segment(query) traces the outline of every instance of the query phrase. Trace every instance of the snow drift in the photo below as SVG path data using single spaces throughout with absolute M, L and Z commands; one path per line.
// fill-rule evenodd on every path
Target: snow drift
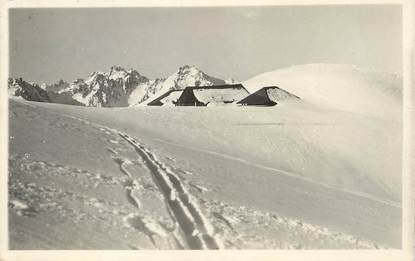
M 349 65 L 325 64 L 310 64 L 289 67 L 261 74 L 243 82 L 244 86 L 252 93 L 264 86 L 276 85 L 308 102 L 318 105 L 345 111 L 379 117 L 395 117 L 401 113 L 402 101 L 402 81 L 401 77 L 393 74 L 379 72 L 372 70 L 364 69 Z

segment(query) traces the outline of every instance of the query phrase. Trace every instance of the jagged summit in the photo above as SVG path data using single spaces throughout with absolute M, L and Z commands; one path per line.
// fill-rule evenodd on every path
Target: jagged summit
M 21 78 L 14 79 L 9 77 L 8 82 L 8 90 L 9 96 L 14 96 L 21 97 L 27 100 L 42 102 L 51 102 L 50 98 L 46 91 L 39 86 L 39 85 L 31 83 L 25 81 Z
M 150 80 L 146 77 L 142 75 L 137 71 L 136 70 L 131 68 L 129 69 L 125 69 L 125 68 L 118 65 L 112 65 L 107 72 L 99 71 L 95 71 L 90 74 L 86 79 L 85 82 L 90 82 L 99 79 L 106 78 L 112 80 L 116 80 L 120 79 L 125 80 L 133 78 L 138 80 L 141 81 L 146 81 Z
M 120 66 L 116 65 L 113 65 L 105 75 L 106 76 L 110 79 L 115 80 L 121 79 L 125 80 L 130 79 L 135 79 L 133 80 L 129 80 L 132 81 L 136 80 L 139 81 L 148 81 L 148 77 L 143 76 L 137 71 L 131 68 L 129 69 L 128 70 Z
M 127 70 L 121 66 L 119 65 L 114 65 L 110 67 L 110 73 L 114 71 L 122 71 L 126 72 Z
M 205 86 L 220 85 L 225 84 L 224 80 L 210 76 L 205 73 L 194 65 L 184 65 L 168 77 L 163 79 L 157 79 L 149 81 L 149 87 L 144 91 L 137 89 L 132 93 L 131 102 L 133 104 L 141 103 L 147 100 L 152 97 L 157 97 L 170 90 L 175 90 L 182 89 L 189 86 Z
M 184 65 L 178 68 L 180 69 L 177 71 L 192 70 L 196 70 L 201 71 L 194 65 Z
M 216 78 L 213 77 L 208 75 L 201 70 L 197 67 L 193 65 L 186 65 L 179 67 L 179 69 L 172 75 L 168 78 L 175 77 L 179 80 L 183 80 L 187 78 L 193 77 L 200 80 L 207 80 L 220 82 L 224 82 L 224 80 Z
M 195 66 L 191 65 L 186 65 L 181 67 L 174 73 L 165 80 L 163 85 L 160 91 L 167 91 L 168 88 L 173 86 L 175 90 L 179 88 L 184 88 L 188 86 L 205 86 L 218 85 L 225 84 L 225 81 L 208 75 L 199 69 Z
M 41 88 L 49 92 L 58 92 L 63 89 L 67 88 L 69 85 L 69 83 L 61 79 L 55 83 L 51 84 L 47 84 L 43 83 L 40 85 Z

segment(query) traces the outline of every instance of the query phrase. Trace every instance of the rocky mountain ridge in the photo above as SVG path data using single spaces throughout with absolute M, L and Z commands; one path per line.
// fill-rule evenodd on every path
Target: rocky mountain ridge
M 120 66 L 112 66 L 108 72 L 93 72 L 86 79 L 80 78 L 70 83 L 61 80 L 56 83 L 51 85 L 31 83 L 27 82 L 22 79 L 9 79 L 8 87 L 10 96 L 21 96 L 25 99 L 35 101 L 50 102 L 97 107 L 124 107 L 137 105 L 146 102 L 151 98 L 173 89 L 180 89 L 189 86 L 206 86 L 217 85 L 237 82 L 234 80 L 224 80 L 208 75 L 196 67 L 189 65 L 181 66 L 175 73 L 166 78 L 149 79 L 133 69 L 126 69 Z

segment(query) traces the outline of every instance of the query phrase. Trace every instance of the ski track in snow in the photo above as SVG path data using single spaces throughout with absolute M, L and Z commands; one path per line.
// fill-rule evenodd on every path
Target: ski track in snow
M 141 158 L 145 160 L 147 167 L 150 171 L 154 180 L 158 186 L 165 199 L 168 209 L 169 209 L 173 219 L 175 219 L 182 231 L 189 248 L 194 249 L 219 249 L 223 248 L 223 244 L 215 235 L 215 230 L 208 220 L 203 214 L 196 200 L 189 192 L 175 173 L 163 163 L 157 159 L 156 155 L 152 153 L 146 148 L 128 135 L 115 129 L 93 123 L 77 117 L 71 116 L 71 118 L 85 123 L 94 125 L 104 129 L 108 132 L 116 133 L 132 145 Z M 138 198 L 132 196 L 134 187 L 134 180 L 131 180 L 133 184 L 130 186 L 126 186 L 127 195 L 129 202 L 139 208 L 140 204 Z M 130 179 L 132 179 L 132 175 L 126 169 L 124 165 L 126 162 L 119 158 L 113 158 L 119 165 L 122 172 Z M 154 245 L 153 236 L 149 236 Z
M 130 172 L 126 169 L 125 165 L 127 164 L 131 164 L 131 162 L 124 160 L 126 159 L 118 158 L 113 158 L 114 161 L 118 164 L 119 164 L 120 170 L 122 173 L 126 175 L 128 179 L 124 187 L 126 193 L 127 201 L 138 209 L 141 207 L 141 203 L 138 196 L 138 192 L 140 189 L 140 185 L 137 180 L 133 179 L 133 178 Z
M 158 160 L 156 156 L 129 136 L 119 131 L 119 135 L 131 144 L 136 150 L 139 155 L 146 161 L 147 165 L 160 189 L 173 216 L 179 225 L 185 237 L 188 246 L 193 249 L 217 249 L 222 248 L 220 241 L 216 238 L 214 228 L 203 214 L 194 198 L 185 187 L 175 173 Z
M 159 161 L 155 155 L 150 152 L 143 146 L 126 134 L 112 128 L 104 127 L 106 130 L 119 135 L 132 145 L 141 156 L 142 158 L 146 160 L 149 168 L 156 182 L 160 187 L 160 181 L 168 180 L 166 183 L 170 183 L 170 186 L 174 186 L 173 182 L 169 182 L 169 175 L 172 171 Z M 162 142 L 183 147 L 200 152 L 208 153 L 249 164 L 268 169 L 284 173 L 284 171 L 272 168 L 265 167 L 261 165 L 249 162 L 242 159 L 212 151 L 208 151 L 182 145 L 160 139 L 154 139 Z M 174 213 L 173 208 L 169 205 L 169 201 L 178 199 L 175 188 L 170 187 L 165 189 L 160 189 L 165 197 L 170 214 L 179 224 L 183 232 L 183 225 L 180 225 L 178 215 Z M 333 189 L 341 191 L 389 205 L 389 202 L 377 199 L 373 197 L 367 197 L 353 191 L 349 191 L 332 187 L 329 185 L 311 181 L 294 174 L 288 173 L 288 176 L 295 178 L 300 178 L 318 185 L 328 186 Z M 223 215 L 214 211 L 213 216 L 224 223 L 231 231 L 235 231 L 231 222 Z M 186 239 L 189 245 L 189 241 L 193 244 L 192 239 L 195 235 L 195 233 L 200 233 L 200 230 L 191 229 L 187 228 L 186 232 L 184 232 Z M 341 234 L 330 235 L 335 238 L 339 236 L 343 241 L 358 242 L 359 240 L 353 237 Z M 327 234 L 328 233 L 325 228 L 319 228 L 312 225 L 307 225 L 318 234 L 321 229 L 323 234 Z M 361 244 L 366 248 L 373 248 L 373 244 L 364 240 L 358 243 Z M 223 242 L 217 240 L 213 248 L 216 249 L 219 247 L 224 249 Z M 194 221 L 190 215 L 184 218 L 189 220 L 190 226 L 188 227 L 194 227 L 198 224 L 191 222 Z M 291 220 L 286 220 L 284 217 L 282 223 L 286 224 L 293 223 L 298 223 L 301 221 Z M 204 246 L 206 250 L 210 246 L 201 244 L 196 246 L 195 249 L 199 249 Z M 182 213 L 189 215 L 191 213 L 178 209 Z M 148 235 L 150 239 L 154 244 L 152 237 L 154 233 Z M 173 172 L 173 177 L 180 182 L 176 175 Z M 145 231 L 146 229 L 141 226 L 140 230 Z M 94 125 L 101 126 L 103 125 L 93 123 Z M 158 177 L 164 180 L 158 180 L 157 177 Z M 182 207 L 183 205 L 179 203 L 178 205 Z M 196 238 L 200 241 L 200 236 Z M 201 190 L 207 189 L 203 187 Z M 210 224 L 208 226 L 213 228 Z M 375 246 L 376 248 L 380 246 Z

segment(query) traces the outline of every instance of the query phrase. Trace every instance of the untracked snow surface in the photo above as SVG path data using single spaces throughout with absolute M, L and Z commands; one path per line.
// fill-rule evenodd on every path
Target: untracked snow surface
M 326 64 L 309 64 L 305 65 L 299 65 L 281 69 L 261 74 L 243 82 L 243 85 L 252 93 L 262 87 L 275 85 L 293 94 L 298 96 L 305 101 L 313 103 L 319 106 L 326 106 L 333 109 L 341 110 L 378 117 L 395 117 L 401 113 L 402 97 L 402 78 L 397 75 L 360 68 L 350 65 Z
M 13 98 L 9 99 L 10 134 L 9 141 L 9 228 L 11 249 L 296 249 L 401 248 L 401 105 L 399 85 L 392 76 L 377 76 L 344 66 L 309 65 L 258 76 L 255 81 L 278 86 L 302 98 L 297 102 L 281 103 L 273 107 L 237 106 L 203 107 L 176 107 L 142 106 L 123 108 L 96 108 L 34 102 Z M 294 70 L 304 73 L 304 77 L 294 77 Z M 339 93 L 332 91 L 328 85 L 338 89 Z M 307 82 L 311 85 L 299 85 L 301 81 Z

